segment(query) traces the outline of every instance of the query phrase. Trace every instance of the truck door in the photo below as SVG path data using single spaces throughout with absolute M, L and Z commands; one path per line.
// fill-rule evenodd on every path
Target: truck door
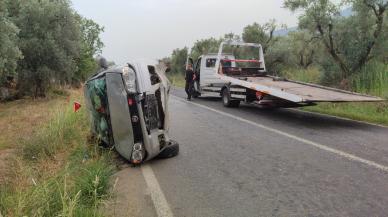
M 215 56 L 204 56 L 201 62 L 201 76 L 200 74 L 201 80 L 201 87 L 210 85 L 219 84 L 221 85 L 225 83 L 225 82 L 221 80 L 216 76 L 217 74 L 216 65 L 217 57 Z
M 201 72 L 201 67 L 202 57 L 199 57 L 199 58 L 196 63 L 194 69 L 194 70 L 196 77 L 195 84 L 194 86 L 196 91 L 199 91 L 200 89 Z

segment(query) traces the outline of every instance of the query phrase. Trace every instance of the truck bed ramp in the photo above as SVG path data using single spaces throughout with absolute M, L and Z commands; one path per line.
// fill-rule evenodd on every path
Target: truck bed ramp
M 235 77 L 223 75 L 219 75 L 222 80 L 229 82 L 234 85 L 237 85 L 252 89 L 267 94 L 283 99 L 297 103 L 331 102 L 373 102 L 384 101 L 384 99 L 377 97 L 356 93 L 339 89 L 322 86 L 314 84 L 295 81 L 269 76 L 257 77 Z

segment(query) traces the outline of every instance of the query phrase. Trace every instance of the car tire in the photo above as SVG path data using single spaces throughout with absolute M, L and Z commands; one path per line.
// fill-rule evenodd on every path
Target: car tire
M 239 107 L 240 103 L 240 101 L 238 100 L 233 100 L 231 99 L 231 95 L 229 90 L 228 88 L 224 88 L 222 92 L 222 97 L 223 105 L 226 107 Z
M 163 159 L 171 158 L 177 156 L 179 152 L 179 145 L 176 141 L 170 140 L 170 142 L 168 146 L 164 148 L 162 152 L 158 155 L 158 158 Z

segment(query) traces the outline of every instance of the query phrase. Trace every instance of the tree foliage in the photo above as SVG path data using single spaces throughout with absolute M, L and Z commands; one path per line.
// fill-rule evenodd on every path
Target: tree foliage
M 19 31 L 17 27 L 10 19 L 8 14 L 7 1 L 0 1 L 0 30 L 1 28 L 0 35 L 0 88 L 6 77 L 6 76 L 10 76 L 15 74 L 15 70 L 17 66 L 17 62 L 22 56 L 17 44 L 17 35 Z
M 69 83 L 77 68 L 76 59 L 79 58 L 80 48 L 79 44 L 80 30 L 72 11 L 67 1 L 32 0 L 22 4 L 19 16 L 14 20 L 20 29 L 19 37 L 20 39 L 20 49 L 24 55 L 24 59 L 20 61 L 19 68 L 19 84 L 29 92 L 33 92 L 35 96 L 44 96 L 50 82 L 61 83 Z
M 171 72 L 176 73 L 182 74 L 184 73 L 186 61 L 187 61 L 188 49 L 186 46 L 185 48 L 181 49 L 178 48 L 173 51 L 171 57 L 170 61 Z
M 90 73 L 96 69 L 96 63 L 93 56 L 100 53 L 103 45 L 99 36 L 104 29 L 93 21 L 80 16 L 71 8 L 71 4 L 69 0 L 31 0 L 27 1 L 19 0 L 7 1 L 0 1 L 0 25 L 1 29 L 0 36 L 0 73 L 0 80 L 7 73 L 13 73 L 17 79 L 19 93 L 37 96 L 45 96 L 46 92 L 51 85 L 66 85 L 78 83 L 85 79 Z
M 73 78 L 73 83 L 78 83 L 86 79 L 90 75 L 95 72 L 98 66 L 97 65 L 95 60 L 96 59 L 92 57 L 101 53 L 103 46 L 103 44 L 100 38 L 100 34 L 104 31 L 104 28 L 92 20 L 84 18 L 79 15 L 75 15 L 78 21 L 81 28 L 80 52 L 80 56 L 77 61 L 78 68 Z
M 344 79 L 358 71 L 370 60 L 374 58 L 373 53 L 376 46 L 379 42 L 383 33 L 384 22 L 388 6 L 388 2 L 383 0 L 345 0 L 340 3 L 334 3 L 329 0 L 285 0 L 285 6 L 293 11 L 298 10 L 302 10 L 303 14 L 300 18 L 299 28 L 309 31 L 315 37 L 319 38 L 327 52 L 342 71 L 341 77 Z M 345 18 L 340 16 L 340 10 L 342 4 L 349 4 L 352 8 L 354 13 L 351 17 Z

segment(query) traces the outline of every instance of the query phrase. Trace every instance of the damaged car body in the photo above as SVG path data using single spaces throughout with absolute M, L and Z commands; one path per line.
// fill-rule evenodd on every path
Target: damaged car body
M 156 157 L 165 158 L 176 156 L 179 151 L 179 147 L 178 143 L 170 139 L 168 134 L 169 126 L 169 119 L 168 104 L 170 85 L 165 73 L 166 69 L 164 65 L 154 63 L 138 62 L 132 62 L 123 66 L 107 69 L 95 75 L 88 80 L 85 85 L 84 92 L 87 106 L 91 119 L 91 127 L 93 135 L 97 137 L 100 144 L 107 147 L 114 147 L 120 155 L 135 165 Z

